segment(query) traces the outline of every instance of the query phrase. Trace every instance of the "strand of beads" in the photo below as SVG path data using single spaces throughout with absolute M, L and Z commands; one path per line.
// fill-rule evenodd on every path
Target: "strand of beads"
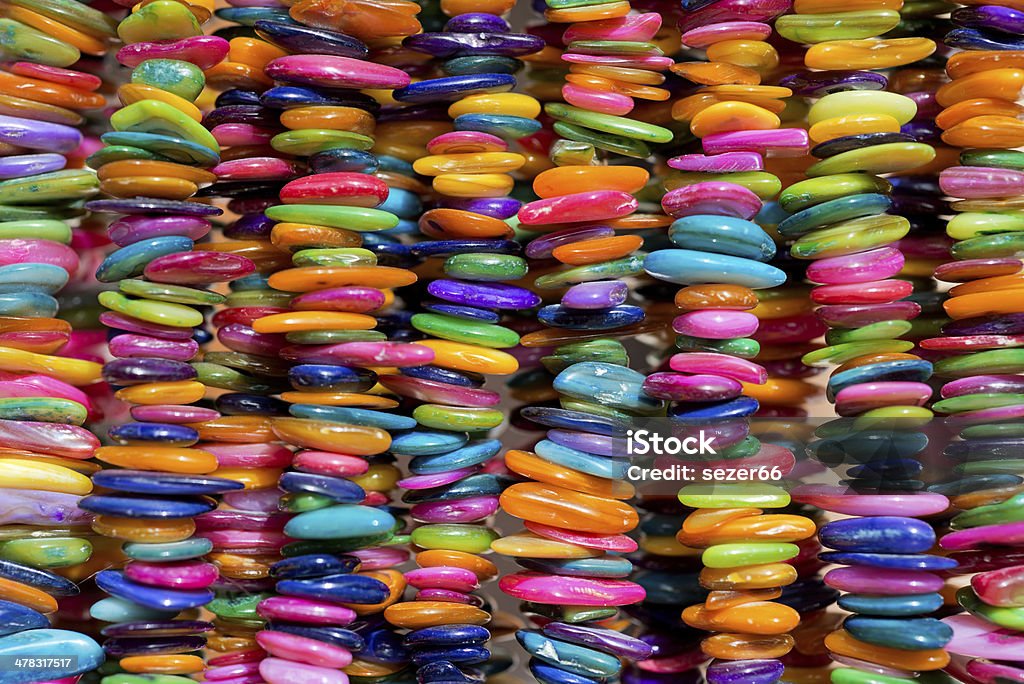
M 8 60 L 0 73 L 0 439 L 4 452 L 0 461 L 0 493 L 5 501 L 0 517 L 0 650 L 5 659 L 46 651 L 72 657 L 33 668 L 8 667 L 2 678 L 12 684 L 75 677 L 100 665 L 105 657 L 99 645 L 85 634 L 51 628 L 51 619 L 59 626 L 61 603 L 81 594 L 76 580 L 87 578 L 91 559 L 104 554 L 93 546 L 89 512 L 79 507 L 93 489 L 89 476 L 99 468 L 90 461 L 100 441 L 83 425 L 96 415 L 96 408 L 83 388 L 100 380 L 100 364 L 61 356 L 72 337 L 71 326 L 58 316 L 57 294 L 79 270 L 80 258 L 70 245 L 81 201 L 97 194 L 99 182 L 89 170 L 69 168 L 84 139 L 75 127 L 84 122 L 81 112 L 104 105 L 100 80 L 79 63 L 81 51 L 102 56 L 116 25 L 99 11 L 76 3 L 13 2 L 3 7 L 4 55 Z
M 488 376 L 506 376 L 518 370 L 516 358 L 503 350 L 519 344 L 519 335 L 501 324 L 501 311 L 532 308 L 538 301 L 530 291 L 506 283 L 526 276 L 526 263 L 506 221 L 515 214 L 521 202 L 508 196 L 514 183 L 512 175 L 527 159 L 510 149 L 510 142 L 537 131 L 540 106 L 532 97 L 509 93 L 516 83 L 514 74 L 523 67 L 518 58 L 541 49 L 542 40 L 513 32 L 502 17 L 512 2 L 442 3 L 442 11 L 450 17 L 442 30 L 406 38 L 403 48 L 439 59 L 443 76 L 420 81 L 395 93 L 395 99 L 424 112 L 452 101 L 447 110 L 455 129 L 438 135 L 425 144 L 427 155 L 413 161 L 414 172 L 432 178 L 435 206 L 420 217 L 418 230 L 429 239 L 412 246 L 413 255 L 429 260 L 443 258 L 443 278 L 427 283 L 425 312 L 413 315 L 409 322 L 435 354 L 432 365 L 409 368 L 380 380 L 389 390 L 420 403 L 412 410 L 421 444 L 408 443 L 411 476 L 400 482 L 413 519 L 422 524 L 411 533 L 419 569 L 408 573 L 410 584 L 418 590 L 414 601 L 388 609 L 387 620 L 410 631 L 405 639 L 420 682 L 469 681 L 491 657 L 485 644 L 491 635 L 485 627 L 495 610 L 472 590 L 497 576 L 497 567 L 481 556 L 498 537 L 487 521 L 496 512 L 505 477 L 480 468 L 500 452 L 501 443 L 485 434 L 503 423 L 499 394 L 481 387 Z
M 102 136 L 107 146 L 90 158 L 110 198 L 86 205 L 94 211 L 122 215 L 107 230 L 117 247 L 97 269 L 98 281 L 118 284 L 118 290 L 100 293 L 100 303 L 109 310 L 100 319 L 112 330 L 109 353 L 116 358 L 104 366 L 104 377 L 119 390 L 116 397 L 131 405 L 131 422 L 113 426 L 109 434 L 115 446 L 100 447 L 96 458 L 118 468 L 97 472 L 93 482 L 108 491 L 89 499 L 96 533 L 125 541 L 123 551 L 132 560 L 123 570 L 104 570 L 95 576 L 98 586 L 112 596 L 92 606 L 93 618 L 114 624 L 105 627 L 105 649 L 130 673 L 188 674 L 204 670 L 203 660 L 193 653 L 204 647 L 211 623 L 195 620 L 193 610 L 210 602 L 217 569 L 199 558 L 213 548 L 209 541 L 195 536 L 195 517 L 216 507 L 210 495 L 242 487 L 241 483 L 211 475 L 219 467 L 214 454 L 194 447 L 201 434 L 192 424 L 219 417 L 217 412 L 193 404 L 202 399 L 206 388 L 192 362 L 198 352 L 204 315 L 200 308 L 218 302 L 222 298 L 200 287 L 251 272 L 254 265 L 246 258 L 224 259 L 216 253 L 192 249 L 212 228 L 207 217 L 219 215 L 221 210 L 188 199 L 216 177 L 207 170 L 219 161 L 217 142 L 200 123 L 201 115 L 194 102 L 206 84 L 202 70 L 223 58 L 218 42 L 203 38 L 200 23 L 210 17 L 212 8 L 161 0 L 140 8 L 121 22 L 117 32 L 126 45 L 119 53 L 119 62 L 133 67 L 132 80 L 117 93 L 124 107 L 110 117 L 114 132 Z

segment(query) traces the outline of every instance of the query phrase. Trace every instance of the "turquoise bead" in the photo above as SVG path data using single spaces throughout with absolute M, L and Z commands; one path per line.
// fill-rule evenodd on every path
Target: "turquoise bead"
M 884 617 L 902 617 L 931 614 L 943 606 L 943 597 L 936 592 L 927 594 L 884 596 L 853 594 L 842 595 L 838 600 L 838 605 L 845 610 L 864 615 L 870 615 Z
M 151 86 L 171 93 L 192 102 L 199 96 L 205 86 L 205 77 L 203 71 L 196 66 L 186 61 L 174 59 L 151 59 L 143 62 L 134 69 L 131 75 L 131 82 Z
M 200 537 L 194 537 L 183 541 L 151 544 L 135 543 L 125 543 L 122 550 L 128 557 L 139 561 L 162 562 L 185 560 L 200 557 L 209 553 L 213 550 L 213 544 L 210 540 Z
M 778 286 L 785 282 L 786 276 L 784 272 L 773 266 L 749 259 L 726 255 L 709 253 L 684 249 L 658 250 L 646 256 L 643 269 L 655 278 L 683 285 L 706 284 L 710 283 L 739 285 L 753 289 L 764 289 Z
M 396 519 L 386 510 L 353 504 L 344 504 L 302 513 L 288 521 L 284 529 L 287 535 L 296 539 L 340 539 L 364 536 L 391 531 L 396 525 Z
M 646 376 L 636 371 L 622 366 L 596 362 L 584 362 L 573 365 L 561 372 L 554 380 L 554 389 L 560 393 L 582 401 L 592 401 L 616 409 L 646 413 L 656 412 L 663 408 L 664 401 L 647 396 L 642 388 Z
M 176 611 L 164 611 L 148 608 L 127 600 L 114 597 L 108 597 L 97 602 L 90 607 L 90 616 L 98 621 L 113 623 L 137 621 L 167 620 L 176 616 Z
M 892 201 L 888 196 L 878 193 L 862 193 L 827 201 L 807 208 L 781 221 L 777 226 L 778 234 L 788 237 L 797 237 L 827 225 L 861 217 L 885 213 L 892 205 Z
M 47 294 L 54 294 L 63 288 L 69 280 L 68 272 L 64 269 L 52 264 L 36 263 L 25 263 L 21 264 L 13 264 L 0 267 L 0 293 L 12 293 L 39 292 Z
M 542 440 L 534 447 L 534 451 L 545 460 L 564 467 L 607 479 L 624 479 L 630 463 L 627 459 L 618 459 L 595 455 L 575 449 L 557 444 L 549 440 Z
M 526 651 L 536 658 L 567 671 L 581 676 L 601 679 L 616 676 L 621 669 L 621 663 L 618 657 L 583 646 L 549 638 L 540 633 L 521 630 L 516 633 L 516 638 Z
M 52 318 L 57 314 L 59 307 L 57 300 L 50 295 L 34 292 L 26 292 L 19 294 L 0 294 L 0 316 L 22 317 L 31 318 L 48 317 Z
M 194 243 L 190 238 L 178 236 L 167 236 L 140 241 L 114 251 L 105 258 L 96 271 L 96 277 L 100 282 L 111 283 L 143 274 L 145 268 L 151 261 L 159 257 L 192 250 Z
M 104 662 L 104 652 L 96 642 L 88 636 L 67 630 L 53 629 L 37 629 L 20 632 L 0 638 L 0 659 L 11 664 L 18 658 L 47 658 L 45 664 L 32 667 L 21 667 L 5 666 L 2 678 L 3 684 L 28 684 L 41 681 L 62 679 L 93 670 Z
M 934 618 L 902 619 L 893 619 L 857 616 L 852 616 L 845 621 L 843 626 L 855 638 L 866 643 L 886 647 L 915 651 L 943 648 L 951 639 L 954 631 L 948 625 Z
M 394 436 L 390 449 L 393 454 L 416 456 L 438 454 L 461 448 L 469 441 L 469 434 L 458 432 L 417 430 Z
M 289 407 L 289 411 L 294 417 L 327 420 L 348 424 L 382 428 L 388 431 L 414 429 L 418 423 L 415 419 L 402 415 L 364 409 L 306 404 L 294 404 Z
M 672 241 L 681 247 L 697 251 L 703 251 L 761 261 L 768 261 L 776 254 L 776 247 L 770 236 L 756 223 L 734 217 L 711 215 L 692 215 L 677 220 L 671 225 L 669 234 Z

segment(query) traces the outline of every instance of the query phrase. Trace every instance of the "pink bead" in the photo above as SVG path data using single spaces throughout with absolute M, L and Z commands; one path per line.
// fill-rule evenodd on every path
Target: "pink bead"
M 522 572 L 502 577 L 499 584 L 501 590 L 514 598 L 542 603 L 578 606 L 618 606 L 638 603 L 644 600 L 646 593 L 642 586 L 629 581 L 623 580 L 560 576 L 529 572 Z
M 255 272 L 257 266 L 249 259 L 241 255 L 223 252 L 199 251 L 192 251 L 165 255 L 152 260 L 145 268 L 145 277 L 151 281 L 181 285 L 208 285 L 237 279 Z
M 868 568 L 851 566 L 833 569 L 825 575 L 824 580 L 827 585 L 841 591 L 877 595 L 913 595 L 937 592 L 943 588 L 944 580 L 933 573 L 919 571 L 897 570 L 882 568 Z
M 517 215 L 523 225 L 539 225 L 575 222 L 608 220 L 629 215 L 638 208 L 638 200 L 628 193 L 620 191 L 597 190 L 532 201 L 522 206 Z
M 978 548 L 983 548 L 987 545 L 1008 546 L 1024 543 L 1024 522 L 1014 522 L 1010 523 L 984 526 L 953 532 L 943 537 L 940 541 L 940 546 L 945 549 L 952 550 L 960 550 Z
M 426 589 L 417 593 L 416 600 L 427 601 L 436 601 L 465 604 L 482 605 L 482 599 L 471 594 L 443 589 Z
M 813 282 L 825 284 L 840 284 L 863 283 L 888 278 L 896 275 L 904 267 L 904 257 L 898 249 L 891 247 L 884 247 L 876 249 L 844 256 L 827 258 L 811 262 L 807 268 L 807 278 Z
M 634 107 L 633 97 L 614 92 L 589 89 L 567 82 L 562 89 L 562 94 L 565 101 L 572 105 L 592 111 L 610 115 L 621 116 L 629 113 Z
M 526 529 L 543 537 L 576 545 L 616 553 L 631 553 L 639 548 L 637 542 L 626 535 L 618 534 L 601 535 L 593 533 L 577 532 L 530 521 L 524 521 Z
M 282 530 L 289 516 L 283 513 L 276 512 L 269 515 L 258 513 L 224 509 L 218 509 L 203 514 L 194 518 L 198 530 L 202 531 L 211 530 L 276 531 Z
M 244 181 L 254 181 L 283 180 L 292 178 L 300 172 L 296 163 L 273 157 L 250 157 L 250 158 L 225 161 L 214 167 L 211 172 L 217 175 L 219 180 Z M 217 139 L 223 145 L 224 141 Z
M 499 507 L 499 501 L 497 497 L 478 496 L 449 501 L 419 503 L 413 506 L 410 512 L 414 519 L 426 523 L 469 523 L 481 521 L 496 513 Z
M 654 11 L 640 14 L 628 15 L 623 17 L 589 22 L 578 22 L 570 25 L 563 34 L 562 39 L 565 44 L 581 40 L 596 40 L 639 41 L 644 42 L 649 41 L 656 35 L 662 24 L 662 16 Z
M 125 66 L 134 68 L 144 61 L 151 59 L 172 59 L 184 61 L 194 64 L 205 71 L 222 62 L 228 54 L 229 44 L 227 40 L 214 36 L 195 36 L 175 41 L 161 42 L 141 42 L 124 46 L 117 53 L 117 61 Z M 124 2 L 124 6 L 132 6 L 133 2 Z
M 324 668 L 342 668 L 351 664 L 353 658 L 351 652 L 344 648 L 322 641 L 304 637 L 285 632 L 265 630 L 258 632 L 255 636 L 257 643 L 264 649 L 273 656 L 296 662 Z
M 313 624 L 330 624 L 344 626 L 354 621 L 357 617 L 354 611 L 344 606 L 307 599 L 283 596 L 274 596 L 261 600 L 257 607 L 257 613 L 263 617 L 271 620 L 275 619 Z
M 1004 168 L 956 166 L 945 169 L 941 172 L 939 180 L 941 189 L 947 194 L 955 197 L 969 199 L 982 199 L 1006 197 L 1018 195 L 1024 182 L 1024 172 Z
M 479 582 L 475 573 L 467 569 L 454 567 L 429 567 L 412 570 L 405 573 L 405 577 L 410 585 L 418 589 L 443 589 L 462 592 L 469 592 L 479 587 Z
M 228 492 L 223 495 L 224 503 L 236 509 L 247 511 L 272 512 L 278 510 L 278 503 L 283 492 L 275 487 L 266 489 L 246 490 Z
M 165 340 L 153 337 L 131 334 L 125 334 L 116 337 L 110 341 L 109 346 L 110 353 L 114 356 L 120 358 L 146 358 L 153 357 L 183 361 L 188 361 L 195 357 L 199 350 L 198 343 L 194 340 L 181 341 Z
M 66 245 L 48 240 L 22 239 L 12 239 L 0 240 L 0 266 L 30 263 L 43 263 L 57 266 L 72 274 L 78 269 L 79 259 L 75 251 Z
M 218 125 L 211 129 L 211 133 L 220 145 L 225 147 L 251 145 L 267 145 L 279 130 L 242 123 L 229 123 Z M 227 162 L 223 164 L 230 164 L 230 168 L 235 169 L 243 167 L 252 167 L 254 162 L 262 158 L 233 160 L 239 163 Z M 222 164 L 215 168 L 214 173 L 219 168 Z
M 187 237 L 195 241 L 204 237 L 210 232 L 212 225 L 208 220 L 197 217 L 173 216 L 129 215 L 120 218 L 108 227 L 108 237 L 118 246 L 123 247 L 145 239 L 167 236 L 180 236 Z
M 617 56 L 595 55 L 566 52 L 562 54 L 562 60 L 570 63 L 594 65 L 602 65 L 641 69 L 655 71 L 661 71 L 669 68 L 674 64 L 674 60 L 668 57 L 656 56 L 631 57 Z
M 278 658 L 268 658 L 260 662 L 260 673 L 268 684 L 349 684 L 349 678 L 345 673 L 339 670 L 319 667 Z
M 409 85 L 411 81 L 410 75 L 399 69 L 363 60 L 339 56 L 315 54 L 317 55 L 290 55 L 273 60 L 266 65 L 265 70 L 266 75 L 273 79 L 295 84 L 339 88 L 370 89 L 396 89 Z
M 429 489 L 454 483 L 471 475 L 477 471 L 477 467 L 469 467 L 461 469 L 432 474 L 416 475 L 401 480 L 397 483 L 400 488 L 413 490 Z
M 948 398 L 983 392 L 1016 393 L 1024 393 L 1024 377 L 1016 375 L 978 375 L 953 380 L 947 383 L 941 389 L 941 398 Z
M 351 342 L 332 345 L 305 345 L 285 348 L 280 355 L 287 360 L 298 361 L 305 363 L 331 363 L 361 366 L 416 366 L 428 364 L 434 360 L 434 351 L 429 347 L 412 343 L 390 342 Z
M 434 137 L 427 145 L 427 150 L 431 155 L 450 154 L 475 153 L 489 151 L 504 151 L 508 150 L 508 144 L 500 138 L 491 134 L 474 131 L 454 131 Z
M 400 375 L 382 375 L 377 380 L 387 389 L 401 396 L 413 398 L 423 402 L 454 406 L 477 407 L 489 407 L 498 405 L 501 400 L 500 394 L 489 390 L 456 386 L 446 383 Z
M 47 81 L 53 83 L 81 90 L 96 91 L 102 84 L 102 80 L 95 75 L 59 67 L 29 62 L 15 62 L 8 67 L 9 71 L 18 75 Z
M 814 288 L 811 292 L 811 298 L 815 303 L 824 304 L 871 304 L 895 301 L 910 295 L 913 290 L 912 282 L 900 280 L 887 279 L 863 283 L 826 285 Z
M 752 34 L 759 37 L 752 40 L 764 39 L 770 36 L 772 31 L 771 27 L 767 24 L 749 21 L 733 21 L 729 22 L 714 23 L 692 29 L 681 35 L 681 43 L 685 46 L 698 49 L 703 49 L 722 41 L 735 39 L 740 36 L 746 37 Z
M 85 406 L 91 413 L 94 407 L 88 395 L 79 389 L 58 379 L 36 374 L 20 376 L 3 374 L 0 383 L 0 397 L 10 398 L 19 397 L 35 397 L 44 396 L 67 399 Z
M 756 315 L 747 312 L 724 310 L 699 310 L 685 313 L 675 318 L 672 324 L 674 330 L 681 334 L 710 339 L 728 339 L 746 337 L 754 333 L 758 327 L 758 319 Z
M 351 555 L 360 559 L 360 569 L 364 571 L 386 569 L 400 565 L 408 560 L 411 554 L 408 549 L 396 547 L 381 547 L 377 548 L 361 549 L 349 552 L 345 555 Z
M 346 287 L 332 288 L 304 293 L 293 298 L 290 303 L 292 308 L 298 310 L 314 310 L 337 311 L 356 313 L 368 313 L 376 310 L 385 305 L 387 299 L 383 291 L 375 288 L 348 286 Z
M 136 561 L 127 565 L 124 571 L 127 578 L 146 585 L 183 589 L 199 589 L 208 587 L 216 581 L 219 575 L 217 567 L 209 563 L 197 561 L 169 563 L 146 563 Z
M 784 157 L 799 157 L 808 153 L 809 139 L 806 129 L 783 128 L 781 129 L 745 131 L 730 131 L 708 135 L 702 139 L 702 146 L 705 153 L 711 155 L 733 152 L 755 152 L 765 156 Z
M 941 620 L 953 629 L 954 633 L 953 639 L 945 647 L 950 653 L 972 657 L 1014 662 L 1024 662 L 1024 635 L 1014 630 L 1004 628 L 971 615 L 954 615 Z
M 943 495 L 931 493 L 869 494 L 861 495 L 842 485 L 799 485 L 790 492 L 794 502 L 812 505 L 830 511 L 847 515 L 895 515 L 911 517 L 919 517 L 937 514 L 946 511 L 950 505 L 948 499 Z
M 280 444 L 265 443 L 255 444 L 243 444 L 205 443 L 197 447 L 215 455 L 220 467 L 280 468 L 291 464 L 293 456 L 292 452 Z
M 332 172 L 304 176 L 291 181 L 281 188 L 279 195 L 282 202 L 288 204 L 317 204 L 374 207 L 385 201 L 389 193 L 388 185 L 383 181 L 369 174 L 350 172 Z
M 643 390 L 647 395 L 657 398 L 675 401 L 719 401 L 733 398 L 742 394 L 742 386 L 738 381 L 712 374 L 696 375 L 688 375 L 661 372 L 649 374 L 643 383 Z
M 683 171 L 713 173 L 760 171 L 764 169 L 763 157 L 758 152 L 729 152 L 716 155 L 688 154 L 672 158 L 666 162 L 669 167 Z
M 181 424 L 213 420 L 222 416 L 218 411 L 197 406 L 185 405 L 136 405 L 129 410 L 133 419 L 144 422 L 157 422 L 177 424 Z
M 204 673 L 204 681 L 218 681 L 253 675 L 258 675 L 259 661 L 257 660 L 252 662 L 240 663 L 209 668 Z
M 751 361 L 723 354 L 704 352 L 693 353 L 677 354 L 670 358 L 670 367 L 678 372 L 699 374 L 708 373 L 730 378 L 743 382 L 758 384 L 764 384 L 769 376 L 763 367 Z
M 339 477 L 355 477 L 368 471 L 370 465 L 365 459 L 349 455 L 320 451 L 301 451 L 295 457 L 293 465 L 299 471 L 315 473 Z
M 984 660 L 972 660 L 966 663 L 966 674 L 976 679 L 981 684 L 994 684 L 1019 683 L 1024 682 L 1024 666 L 1019 667 L 1005 664 L 991 662 Z
M 255 550 L 263 552 L 277 552 L 286 544 L 293 540 L 280 532 L 240 531 L 236 530 L 211 530 L 198 532 L 196 536 L 208 539 L 214 544 L 214 548 L 219 551 L 234 550 L 241 550 L 250 553 Z
M 707 214 L 735 217 L 748 220 L 753 218 L 761 209 L 762 203 L 755 193 L 742 186 L 723 181 L 706 181 L 674 189 L 665 194 L 662 199 L 662 206 L 666 213 L 676 218 L 694 215 Z

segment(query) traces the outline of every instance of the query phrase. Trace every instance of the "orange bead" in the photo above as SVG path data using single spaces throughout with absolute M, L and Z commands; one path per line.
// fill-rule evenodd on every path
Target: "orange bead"
M 758 40 L 727 40 L 711 44 L 706 51 L 707 57 L 710 62 L 724 62 L 765 75 L 779 65 L 780 58 L 775 48 L 769 43 Z
M 531 452 L 510 449 L 505 456 L 505 464 L 507 468 L 527 478 L 576 491 L 601 497 L 619 499 L 630 499 L 635 493 L 635 488 L 629 482 L 612 480 L 590 475 L 552 463 Z
M 681 289 L 676 294 L 674 300 L 676 306 L 686 311 L 692 311 L 706 309 L 751 310 L 758 305 L 758 297 L 754 291 L 742 286 L 734 285 L 692 285 Z
M 946 63 L 946 72 L 952 79 L 959 79 L 972 74 L 1003 68 L 1024 69 L 1024 51 L 963 51 L 950 56 Z
M 269 287 L 288 292 L 307 292 L 329 288 L 353 286 L 364 286 L 380 288 L 394 288 L 406 286 L 416 282 L 416 275 L 404 269 L 384 266 L 348 266 L 344 267 L 305 267 L 288 269 L 274 273 L 268 280 Z
M 47 593 L 28 585 L 0 577 L 0 598 L 35 610 L 44 614 L 56 613 L 58 607 L 57 601 Z
M 717 632 L 721 631 L 770 636 L 786 634 L 800 623 L 800 613 L 789 607 L 778 603 L 768 602 L 753 602 L 734 606 L 728 609 L 716 611 L 709 610 L 703 605 L 690 606 L 683 611 L 682 616 L 684 621 L 692 627 L 708 631 Z
M 738 518 L 723 523 L 708 531 L 696 533 L 688 532 L 684 529 L 677 533 L 676 538 L 682 544 L 697 548 L 705 548 L 718 544 L 767 541 L 782 542 L 795 542 L 815 536 L 816 528 L 814 522 L 802 516 L 779 514 L 764 515 Z
M 699 578 L 700 584 L 708 589 L 729 591 L 736 590 L 748 590 L 767 589 L 785 586 L 793 583 L 798 577 L 796 570 L 793 566 L 785 563 L 773 563 L 735 568 L 704 568 L 701 572 Z
M 825 639 L 825 645 L 832 652 L 843 656 L 863 660 L 883 666 L 909 672 L 919 672 L 940 670 L 950 663 L 950 655 L 944 649 L 918 650 L 914 651 L 871 645 L 857 640 L 843 629 L 828 635 Z
M 23 7 L 16 6 L 11 3 L 5 3 L 3 10 L 4 16 L 27 25 L 51 37 L 71 45 L 87 55 L 101 56 L 107 51 L 108 45 L 106 40 L 79 30 L 67 24 Z
M 125 672 L 145 674 L 185 675 L 201 672 L 205 669 L 204 660 L 199 656 L 180 654 L 172 655 L 132 656 L 120 659 L 118 664 Z
M 138 83 L 125 83 L 119 87 L 117 93 L 119 101 L 125 106 L 148 99 L 154 99 L 169 104 L 185 114 L 190 118 L 198 122 L 202 121 L 202 112 L 191 102 L 175 94 L 156 87 Z
M 808 135 L 814 142 L 819 143 L 841 137 L 871 133 L 894 132 L 899 132 L 900 124 L 898 120 L 888 114 L 854 114 L 844 116 L 829 118 L 812 125 L 808 131 Z
M 270 61 L 285 56 L 289 53 L 265 41 L 250 37 L 238 37 L 230 40 L 227 61 L 240 63 L 263 70 Z
M 218 469 L 209 474 L 216 477 L 238 481 L 242 483 L 245 489 L 263 489 L 275 486 L 278 478 L 283 474 L 283 469 L 275 468 L 224 467 Z
M 98 515 L 93 518 L 91 526 L 94 532 L 101 535 L 130 542 L 141 543 L 166 543 L 180 541 L 187 539 L 195 533 L 195 522 L 191 519 L 173 519 L 165 520 L 128 518 L 106 515 Z
M 438 601 L 407 601 L 389 606 L 384 612 L 385 619 L 394 626 L 413 630 L 431 626 L 457 624 L 483 625 L 490 621 L 490 613 L 471 605 Z
M 609 261 L 627 256 L 643 246 L 643 238 L 636 235 L 626 235 L 582 241 L 559 246 L 553 250 L 552 255 L 561 262 L 570 265 L 583 265 Z
M 199 439 L 204 441 L 254 444 L 272 441 L 276 439 L 271 427 L 272 421 L 269 417 L 264 416 L 234 415 L 226 415 L 218 418 L 200 423 L 191 423 L 187 426 L 199 432 Z
M 594 190 L 613 190 L 630 193 L 636 193 L 646 185 L 650 176 L 646 170 L 640 167 L 625 165 L 621 166 L 565 166 L 553 168 L 543 172 L 534 179 L 533 189 L 539 198 L 550 198 L 572 193 L 587 192 Z
M 518 370 L 519 366 L 517 359 L 512 355 L 497 349 L 480 347 L 475 345 L 443 340 L 428 339 L 416 342 L 418 344 L 429 347 L 435 351 L 434 365 L 460 371 L 468 371 L 486 374 L 503 375 L 510 375 Z
M 1024 312 L 1024 290 L 1002 290 L 993 292 L 983 292 L 954 297 L 944 302 L 943 306 L 948 316 L 955 320 L 980 316 L 997 315 Z
M 466 569 L 474 573 L 480 582 L 492 579 L 498 575 L 498 569 L 492 562 L 480 556 L 460 551 L 437 549 L 432 549 L 416 553 L 415 560 L 418 566 L 423 568 L 434 567 L 453 567 Z
M 287 417 L 275 417 L 273 423 L 273 429 L 279 438 L 294 445 L 309 449 L 330 451 L 353 455 L 366 456 L 378 454 L 387 450 L 391 443 L 391 438 L 388 432 L 377 428 L 345 424 L 329 421 L 311 420 Z
M 510 238 L 514 233 L 513 229 L 505 222 L 496 218 L 461 210 L 441 208 L 427 211 L 419 218 L 419 229 L 424 235 L 437 239 L 489 239 Z
M 121 467 L 133 469 L 189 474 L 208 474 L 217 468 L 217 458 L 211 453 L 195 448 L 148 446 L 104 446 L 98 448 L 94 455 L 100 461 Z
M 609 534 L 623 533 L 635 528 L 639 521 L 636 511 L 629 505 L 619 501 L 584 494 L 557 486 L 540 483 L 520 483 L 511 486 L 501 494 L 500 501 L 503 510 L 520 519 L 579 531 Z
M 201 383 L 196 381 L 178 381 L 174 382 L 151 383 L 123 388 L 115 393 L 116 398 L 127 403 L 146 405 L 172 404 L 177 405 L 194 403 L 202 399 L 207 388 Z
M 398 0 L 300 0 L 290 8 L 290 15 L 297 21 L 308 26 L 342 32 L 365 41 L 382 38 L 412 35 L 421 31 L 421 26 L 415 15 L 421 10 L 417 3 Z
M 705 534 L 731 521 L 760 515 L 763 511 L 758 508 L 723 508 L 721 509 L 697 509 L 690 513 L 684 520 L 680 534 L 694 535 Z
M 944 130 L 951 128 L 972 118 L 982 116 L 1020 117 L 1024 112 L 1024 106 L 1011 102 L 990 98 L 975 98 L 958 102 L 945 109 L 937 115 L 935 121 L 938 126 Z
M 742 383 L 744 393 L 760 402 L 773 406 L 799 406 L 820 392 L 818 387 L 801 379 L 787 378 L 770 378 L 765 383 L 761 384 Z
M 782 588 L 765 589 L 744 591 L 714 591 L 709 593 L 705 600 L 704 606 L 711 611 L 725 610 L 733 607 L 755 602 L 761 602 L 773 600 L 782 596 Z
M 371 615 L 380 612 L 399 601 L 402 597 L 407 585 L 404 575 L 401 571 L 393 569 L 383 569 L 385 570 L 362 572 L 356 574 L 379 580 L 387 586 L 389 595 L 384 601 L 376 604 L 342 604 L 354 611 L 358 615 Z
M 984 278 L 957 285 L 949 290 L 949 295 L 955 297 L 972 294 L 1024 288 L 1024 273 L 1017 273 L 1017 274 Z
M 51 105 L 72 109 L 94 109 L 104 106 L 106 101 L 103 95 L 47 81 L 21 76 L 5 71 L 0 71 L 0 90 L 7 94 Z
M 965 100 L 983 98 L 988 98 L 1012 102 L 1016 102 L 1024 83 L 1024 69 L 1012 68 L 1000 68 L 987 71 L 977 72 L 954 80 L 940 87 L 936 93 L 936 99 L 944 108 Z
M 752 130 L 772 130 L 780 127 L 780 120 L 777 115 L 761 107 L 745 102 L 730 101 L 713 104 L 697 113 L 690 121 L 691 132 L 700 139 L 717 133 Z
M 588 74 L 610 79 L 619 82 L 630 84 L 653 86 L 662 84 L 667 79 L 664 75 L 653 71 L 624 67 L 606 65 L 572 64 L 570 68 L 570 73 Z
M 959 147 L 983 147 L 1003 149 L 1009 149 L 1024 146 L 1024 123 L 1014 116 L 977 116 L 944 131 L 941 137 L 943 141 L 949 145 Z
M 490 14 L 501 15 L 510 11 L 515 4 L 515 0 L 441 0 L 441 9 L 444 14 L 451 17 L 473 12 L 482 12 Z
M 290 129 L 295 130 L 308 128 L 338 130 L 343 130 L 372 136 L 375 126 L 374 118 L 364 110 L 353 107 L 333 106 L 308 106 L 285 110 L 280 117 L 281 124 Z
M 213 552 L 205 556 L 206 560 L 215 565 L 222 576 L 232 579 L 264 579 L 269 577 L 269 566 L 280 559 L 276 556 L 252 556 L 220 552 Z
M 154 176 L 183 179 L 197 184 L 202 183 L 214 183 L 218 176 L 203 169 L 176 163 L 158 161 L 127 159 L 104 164 L 97 173 L 98 179 L 103 180 L 122 177 L 141 176 Z
M 701 641 L 701 648 L 708 657 L 728 660 L 767 659 L 779 658 L 790 652 L 795 644 L 792 637 L 788 635 L 781 635 L 751 636 L 733 633 L 722 633 L 710 637 Z
M 290 312 L 268 315 L 253 322 L 252 327 L 257 333 L 285 333 L 303 331 L 332 330 L 370 330 L 376 327 L 377 323 L 375 317 L 355 313 L 324 311 L 294 311 Z
M 362 245 L 362 239 L 358 233 L 351 231 L 323 226 L 285 222 L 276 224 L 271 231 L 271 242 L 276 248 L 286 251 L 298 251 L 303 249 L 314 248 L 355 247 Z
M 621 0 L 596 5 L 573 7 L 562 9 L 548 9 L 543 13 L 546 20 L 553 23 L 571 23 L 595 21 L 618 18 L 627 15 L 631 9 L 630 3 L 626 0 Z
M 715 85 L 739 83 L 756 85 L 761 82 L 760 74 L 755 70 L 725 62 L 685 62 L 675 64 L 670 68 L 673 72 L 692 82 L 704 85 Z
M 191 182 L 178 178 L 171 178 L 151 176 L 147 177 L 121 177 L 100 181 L 100 190 L 104 193 L 118 198 L 151 197 L 172 200 L 183 200 L 193 196 L 198 190 L 198 186 Z
M 831 41 L 814 45 L 807 50 L 804 61 L 807 68 L 827 70 L 850 69 L 878 70 L 900 66 L 918 61 L 932 54 L 936 48 L 936 43 L 929 38 L 907 38 Z

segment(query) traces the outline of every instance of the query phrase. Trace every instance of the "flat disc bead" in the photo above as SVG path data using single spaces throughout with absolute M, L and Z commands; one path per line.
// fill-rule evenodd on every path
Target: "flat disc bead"
M 667 213 L 676 218 L 701 214 L 728 216 L 750 220 L 761 210 L 762 202 L 753 192 L 741 186 L 727 182 L 704 182 L 686 186 L 669 191 L 662 199 L 662 207 Z

